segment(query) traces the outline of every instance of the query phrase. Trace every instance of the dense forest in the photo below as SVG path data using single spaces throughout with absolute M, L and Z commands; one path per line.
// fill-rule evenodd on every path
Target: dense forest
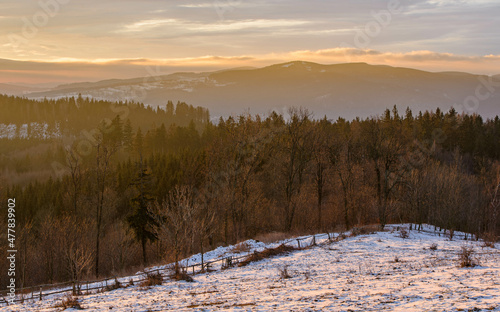
M 16 97 L 0 96 L 0 124 L 15 125 L 13 135 L 0 138 L 0 201 L 5 208 L 8 198 L 16 198 L 17 242 L 19 249 L 17 269 L 20 283 L 25 286 L 37 284 L 124 274 L 148 264 L 170 262 L 200 251 L 274 232 L 293 234 L 335 230 L 342 231 L 368 224 L 378 224 L 382 227 L 391 222 L 429 223 L 445 229 L 466 231 L 478 237 L 493 239 L 500 235 L 500 119 L 484 120 L 480 115 L 459 115 L 453 110 L 414 113 L 408 109 L 402 114 L 395 107 L 375 117 L 350 121 L 340 118 L 336 120 L 316 119 L 305 109 L 291 109 L 285 116 L 272 111 L 268 116 L 241 115 L 210 122 L 208 110 L 184 104 L 168 102 L 165 107 L 156 109 L 136 103 L 113 103 L 80 98 L 34 101 Z M 37 134 L 32 125 L 53 129 L 50 136 Z M 6 212 L 0 218 L 2 228 L 6 228 Z M 6 286 L 6 274 L 0 276 L 0 286 Z M 7 267 L 6 257 L 1 254 L 1 267 Z M 8 241 L 2 232 L 2 242 Z

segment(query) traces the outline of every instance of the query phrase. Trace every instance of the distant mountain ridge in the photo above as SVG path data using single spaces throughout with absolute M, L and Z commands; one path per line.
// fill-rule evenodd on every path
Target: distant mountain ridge
M 237 115 L 247 111 L 253 114 L 266 114 L 273 110 L 286 114 L 286 108 L 292 106 L 300 106 L 308 108 L 317 117 L 327 116 L 332 119 L 340 116 L 351 119 L 357 116 L 364 117 L 381 114 L 385 108 L 392 108 L 395 104 L 402 110 L 409 106 L 413 111 L 434 110 L 439 107 L 444 111 L 455 105 L 458 112 L 469 109 L 488 118 L 500 114 L 500 75 L 490 77 L 459 72 L 428 72 L 420 70 L 362 63 L 354 63 L 326 65 L 309 62 L 295 61 L 258 68 L 239 68 L 213 72 L 195 73 L 184 72 L 161 76 L 126 79 L 114 79 L 95 82 L 66 84 L 41 92 L 30 92 L 24 95 L 30 98 L 55 98 L 78 95 L 109 100 L 135 100 L 154 106 L 165 105 L 168 100 L 183 101 L 196 106 L 202 106 L 208 108 L 213 116 Z M 494 81 L 488 87 L 483 84 L 490 79 Z M 5 92 L 0 85 L 0 92 Z

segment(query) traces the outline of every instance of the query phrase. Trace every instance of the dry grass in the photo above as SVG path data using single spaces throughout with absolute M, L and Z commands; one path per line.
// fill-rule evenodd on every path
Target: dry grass
M 161 273 L 157 272 L 159 273 L 148 273 L 146 279 L 140 283 L 140 287 L 149 287 L 159 285 L 161 285 L 163 281 L 163 277 Z
M 61 303 L 54 306 L 54 308 L 59 308 L 66 309 L 70 308 L 73 309 L 82 310 L 83 308 L 80 304 L 78 297 L 74 297 L 71 295 L 66 295 L 63 299 Z
M 297 250 L 297 248 L 289 246 L 283 244 L 275 248 L 267 249 L 261 252 L 256 252 L 250 255 L 241 262 L 239 264 L 240 267 L 248 265 L 249 263 L 258 261 L 275 256 L 285 254 L 295 250 Z
M 277 232 L 271 232 L 273 233 L 260 234 L 255 237 L 255 240 L 258 241 L 268 244 L 288 239 L 292 237 L 292 235 L 287 233 Z

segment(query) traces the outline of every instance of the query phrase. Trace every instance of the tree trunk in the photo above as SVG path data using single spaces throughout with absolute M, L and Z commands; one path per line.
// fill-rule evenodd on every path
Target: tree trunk
M 203 272 L 204 264 L 204 255 L 203 244 L 203 240 L 204 239 L 200 238 L 200 245 L 201 261 L 201 266 Z
M 141 241 L 142 249 L 143 265 L 147 265 L 147 250 L 146 252 L 147 241 L 144 237 Z
M 323 230 L 322 225 L 322 210 L 323 190 L 323 167 L 318 161 L 317 170 L 317 203 L 318 223 L 318 230 L 322 231 Z

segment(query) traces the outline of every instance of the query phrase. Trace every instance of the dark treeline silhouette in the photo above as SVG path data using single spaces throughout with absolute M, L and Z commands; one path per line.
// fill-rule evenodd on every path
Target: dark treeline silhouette
M 18 276 L 23 285 L 73 280 L 131 272 L 147 264 L 176 261 L 187 255 L 272 232 L 305 233 L 333 230 L 348 230 L 356 226 L 396 222 L 429 223 L 445 229 L 466 231 L 480 237 L 491 237 L 500 234 L 500 191 L 500 119 L 484 120 L 479 115 L 459 115 L 452 109 L 446 113 L 439 110 L 414 115 L 408 108 L 403 116 L 394 108 L 377 117 L 351 120 L 313 119 L 305 109 L 291 109 L 286 116 L 273 112 L 267 117 L 244 115 L 222 119 L 217 123 L 208 122 L 208 112 L 194 118 L 192 114 L 157 117 L 155 126 L 126 121 L 117 116 L 107 117 L 112 121 L 104 125 L 97 119 L 105 117 L 93 111 L 79 112 L 82 121 L 92 115 L 95 128 L 89 151 L 76 139 L 69 144 L 59 137 L 28 139 L 1 140 L 2 146 L 10 151 L 3 156 L 3 178 L 0 199 L 3 203 L 13 196 L 17 201 Z M 39 145 L 37 157 L 27 152 L 31 139 Z M 7 181 L 20 172 L 31 180 Z M 2 286 L 6 284 L 5 276 L 0 276 Z M 42 174 L 38 166 L 50 171 Z M 2 255 L 2 266 L 8 264 Z M 191 116 L 191 120 L 176 121 Z M 0 222 L 7 223 L 3 215 Z
M 83 130 L 89 130 L 89 127 L 95 127 L 104 120 L 110 120 L 119 115 L 124 123 L 128 118 L 132 126 L 137 128 L 148 129 L 155 125 L 159 126 L 163 123 L 167 127 L 174 123 L 178 125 L 188 125 L 191 120 L 197 123 L 204 123 L 209 119 L 208 110 L 200 107 L 195 107 L 179 101 L 176 106 L 169 100 L 164 107 L 152 108 L 141 103 L 129 102 L 114 102 L 84 98 L 80 96 L 55 100 L 51 99 L 46 99 L 38 101 L 14 96 L 0 95 L 0 124 L 15 124 L 19 130 L 22 125 L 26 125 L 28 138 L 37 138 L 41 137 L 33 123 L 46 124 L 48 133 L 60 132 L 65 135 L 78 135 Z

